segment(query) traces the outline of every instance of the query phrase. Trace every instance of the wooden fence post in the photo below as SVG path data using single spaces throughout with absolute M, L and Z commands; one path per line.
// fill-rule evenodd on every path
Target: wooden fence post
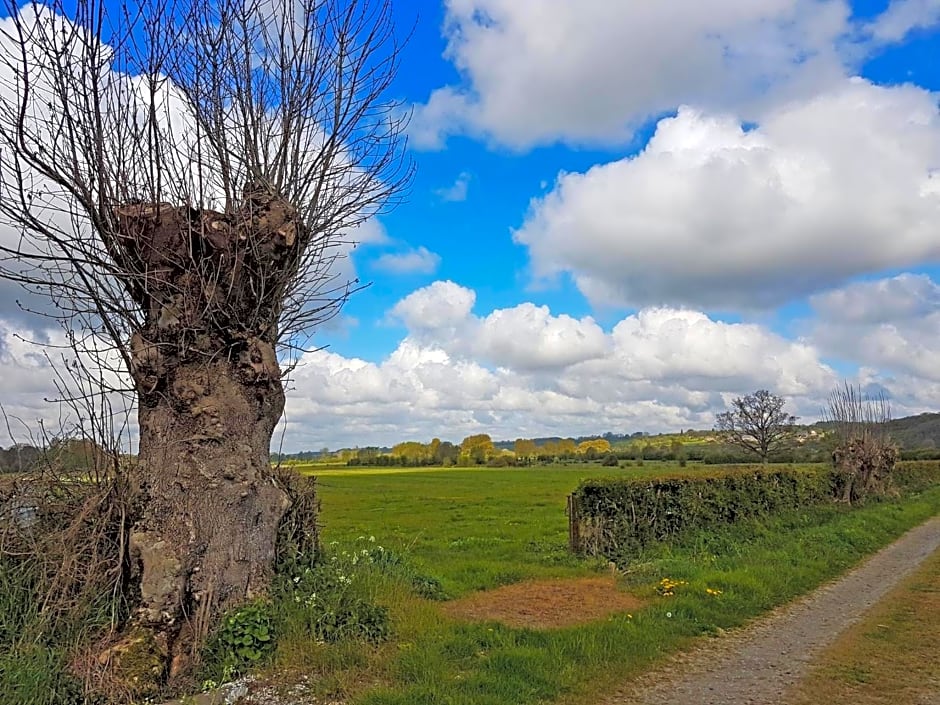
M 580 553 L 581 549 L 580 540 L 580 523 L 577 509 L 577 505 L 573 494 L 567 496 L 567 511 L 569 519 L 569 546 L 570 550 L 576 553 Z

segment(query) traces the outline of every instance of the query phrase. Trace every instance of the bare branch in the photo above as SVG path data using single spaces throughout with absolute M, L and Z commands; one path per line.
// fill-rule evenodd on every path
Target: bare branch
M 133 562 L 138 578 L 120 585 L 134 591 L 132 620 L 159 636 L 166 668 L 152 678 L 172 677 L 191 666 L 214 619 L 244 599 L 264 592 L 281 539 L 281 520 L 298 514 L 296 502 L 313 507 L 270 469 L 270 440 L 284 407 L 282 356 L 296 354 L 316 326 L 334 315 L 360 284 L 345 280 L 335 265 L 351 248 L 357 227 L 398 204 L 414 172 L 404 150 L 407 113 L 389 95 L 401 51 L 393 28 L 391 0 L 149 0 L 51 0 L 46 4 L 0 0 L 7 17 L 0 21 L 0 227 L 0 276 L 17 282 L 46 303 L 39 312 L 61 325 L 75 357 L 57 380 L 62 401 L 86 405 L 79 417 L 84 433 L 127 432 L 118 412 L 128 397 L 137 409 L 139 448 L 136 463 L 115 489 L 133 494 L 136 517 L 118 516 L 120 564 Z M 159 692 L 164 683 L 128 684 L 142 698 Z
M 397 204 L 414 171 L 403 150 L 406 113 L 387 95 L 398 64 L 399 47 L 393 29 L 391 0 L 323 1 L 222 0 L 208 3 L 159 0 L 133 4 L 88 0 L 17 6 L 4 0 L 9 19 L 0 41 L 0 217 L 20 233 L 16 240 L 0 239 L 0 275 L 18 281 L 53 304 L 47 313 L 99 334 L 121 350 L 130 369 L 130 336 L 178 296 L 201 296 L 199 320 L 188 322 L 195 331 L 207 319 L 241 339 L 256 336 L 290 348 L 312 327 L 334 316 L 359 283 L 339 280 L 335 264 L 348 252 L 356 227 Z M 138 205 L 177 215 L 186 237 L 158 261 L 144 231 L 131 232 L 126 209 Z M 281 201 L 290 212 L 284 232 L 240 227 L 247 217 L 255 225 L 263 201 Z M 161 267 L 198 270 L 200 293 L 160 278 Z M 282 238 L 276 263 L 269 260 L 272 237 Z

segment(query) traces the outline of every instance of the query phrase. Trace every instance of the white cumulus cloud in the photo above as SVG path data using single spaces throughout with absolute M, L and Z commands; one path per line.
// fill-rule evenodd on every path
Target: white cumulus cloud
M 605 331 L 593 319 L 551 314 L 547 308 L 527 303 L 474 316 L 475 293 L 452 282 L 436 282 L 399 301 L 394 314 L 409 329 L 395 351 L 378 363 L 321 351 L 308 354 L 297 371 L 288 404 L 288 440 L 294 448 L 397 442 L 406 438 L 430 439 L 435 436 L 457 440 L 471 433 L 486 432 L 498 438 L 544 435 L 712 427 L 716 411 L 723 410 L 731 397 L 766 387 L 788 397 L 792 411 L 808 417 L 818 412 L 821 400 L 838 379 L 809 342 L 788 340 L 758 325 L 722 322 L 696 311 L 662 308 L 642 310 Z
M 437 190 L 436 193 L 444 202 L 462 202 L 466 200 L 468 196 L 471 175 L 467 172 L 462 172 L 451 186 Z
M 136 442 L 137 428 L 128 398 L 111 390 L 100 396 L 89 394 L 91 386 L 85 378 L 81 389 L 75 382 L 80 370 L 69 370 L 79 360 L 92 375 L 95 382 L 103 382 L 110 390 L 128 388 L 130 382 L 126 374 L 120 372 L 121 362 L 113 351 L 103 353 L 96 359 L 86 351 L 78 354 L 69 349 L 68 339 L 60 327 L 28 327 L 16 320 L 0 319 L 0 404 L 2 411 L 0 422 L 0 445 L 7 446 L 13 443 L 30 443 L 38 445 L 57 435 L 87 433 L 108 428 L 108 424 L 101 416 L 105 409 L 110 409 L 115 433 L 122 434 L 120 439 L 113 439 L 127 446 Z M 100 424 L 94 427 L 87 423 L 94 413 Z M 84 345 L 91 347 L 95 345 L 95 339 L 84 339 Z
M 414 273 L 431 274 L 435 272 L 440 264 L 441 259 L 439 255 L 430 251 L 425 246 L 421 246 L 416 249 L 398 253 L 387 253 L 378 257 L 373 264 L 376 269 L 391 274 L 410 274 Z
M 885 88 L 854 78 L 830 93 L 786 105 L 749 130 L 735 118 L 686 107 L 660 123 L 647 146 L 639 155 L 596 166 L 585 173 L 561 173 L 551 193 L 533 201 L 527 218 L 514 237 L 529 248 L 533 272 L 538 278 L 567 272 L 594 303 L 634 306 L 667 304 L 726 310 L 776 306 L 793 298 L 840 284 L 852 276 L 940 258 L 936 226 L 940 219 L 940 115 L 935 94 L 912 86 Z
M 427 330 L 448 329 L 462 324 L 469 315 L 477 298 L 475 292 L 450 281 L 437 281 L 430 285 L 417 290 L 397 303 L 390 312 L 391 316 L 399 320 L 409 329 L 418 331 Z
M 483 318 L 471 314 L 477 296 L 474 291 L 449 281 L 439 281 L 414 292 L 395 305 L 390 314 L 405 325 L 414 339 L 437 346 L 451 353 L 472 357 L 497 366 L 520 370 L 537 370 L 563 367 L 604 355 L 611 346 L 602 328 L 589 316 L 578 320 L 565 314 L 553 316 L 548 307 L 525 303 L 512 308 L 495 310 Z
M 903 376 L 940 386 L 940 286 L 927 275 L 903 274 L 892 278 L 856 283 L 812 297 L 811 302 L 819 317 L 812 325 L 812 338 L 826 353 L 855 362 L 867 368 L 897 373 Z
M 932 27 L 940 23 L 940 0 L 892 0 L 884 12 L 879 15 L 867 29 L 876 41 L 893 42 L 902 41 L 911 31 Z
M 470 339 L 461 342 L 483 358 L 499 365 L 519 370 L 534 370 L 546 368 L 563 368 L 579 362 L 603 356 L 609 352 L 612 344 L 601 328 L 590 316 L 579 320 L 565 314 L 553 316 L 547 306 L 537 306 L 531 303 L 524 303 L 512 308 L 495 310 L 484 318 L 473 322 Z
M 660 0 L 656 2 L 611 2 L 607 0 L 445 0 L 446 56 L 462 74 L 463 83 L 435 89 L 425 104 L 417 106 L 411 128 L 412 143 L 419 147 L 439 147 L 449 134 L 470 132 L 518 148 L 557 141 L 580 143 L 616 143 L 628 140 L 638 124 L 679 104 L 709 99 L 709 104 L 734 109 L 757 105 L 771 92 L 788 95 L 828 84 L 845 74 L 837 45 L 850 29 L 848 4 L 843 0 Z

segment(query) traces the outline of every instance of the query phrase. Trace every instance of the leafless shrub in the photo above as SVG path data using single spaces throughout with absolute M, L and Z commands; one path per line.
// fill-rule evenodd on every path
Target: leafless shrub
M 869 495 L 885 493 L 889 487 L 891 472 L 899 458 L 899 449 L 891 440 L 888 430 L 888 423 L 891 419 L 890 403 L 882 391 L 870 396 L 863 392 L 860 386 L 852 386 L 847 382 L 830 393 L 824 418 L 832 426 L 835 442 L 832 459 L 838 481 L 835 491 L 838 500 L 848 503 L 854 503 Z

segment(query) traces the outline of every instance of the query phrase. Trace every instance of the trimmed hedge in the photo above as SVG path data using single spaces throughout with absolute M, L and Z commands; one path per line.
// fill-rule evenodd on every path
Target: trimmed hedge
M 830 467 L 769 467 L 761 466 L 650 479 L 608 478 L 584 480 L 569 499 L 570 542 L 573 551 L 616 559 L 653 541 L 670 541 L 689 531 L 733 523 L 741 519 L 762 516 L 832 500 L 836 479 Z M 940 462 L 909 462 L 899 464 L 893 476 L 896 489 L 906 493 L 922 490 L 940 480 Z
M 891 475 L 892 484 L 896 489 L 905 494 L 919 492 L 928 489 L 936 484 L 940 483 L 940 460 L 916 460 L 914 461 L 903 461 L 897 464 Z

